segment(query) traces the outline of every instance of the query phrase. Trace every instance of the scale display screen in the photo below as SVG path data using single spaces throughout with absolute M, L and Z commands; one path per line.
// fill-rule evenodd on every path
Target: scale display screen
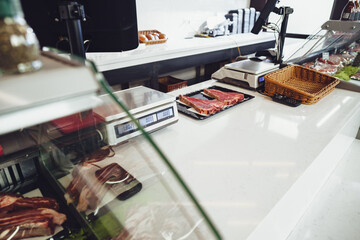
M 132 122 L 128 122 L 128 123 L 117 125 L 115 127 L 114 126 L 116 135 L 118 138 L 120 137 L 135 131 L 136 129 L 136 125 Z
M 159 121 L 164 120 L 170 118 L 174 116 L 173 110 L 172 106 L 171 108 L 166 109 L 159 112 L 157 112 L 157 115 L 156 113 L 158 120 Z
M 264 82 L 265 79 L 264 76 L 260 76 L 259 78 L 258 76 L 258 81 L 259 83 Z
M 142 127 L 145 127 L 151 125 L 157 121 L 156 114 L 151 114 L 153 115 L 150 115 L 143 117 L 139 119 L 139 122 Z
M 145 116 L 138 119 L 140 125 L 145 128 L 146 127 L 153 125 L 157 123 L 173 117 L 174 117 L 174 111 L 173 107 L 170 107 L 165 109 Z M 136 131 L 137 129 L 136 125 L 132 122 L 127 122 L 129 123 L 125 123 L 114 126 L 117 139 L 125 135 Z

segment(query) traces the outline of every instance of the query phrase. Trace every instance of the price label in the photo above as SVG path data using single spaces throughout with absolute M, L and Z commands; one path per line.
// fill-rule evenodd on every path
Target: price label
M 325 60 L 329 60 L 329 52 L 323 52 L 322 54 L 322 58 Z

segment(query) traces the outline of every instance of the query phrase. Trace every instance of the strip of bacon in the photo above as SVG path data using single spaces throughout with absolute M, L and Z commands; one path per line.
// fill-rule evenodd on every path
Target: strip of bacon
M 107 166 L 100 169 L 95 172 L 95 175 L 99 181 L 100 182 L 105 183 L 105 182 L 110 180 L 113 181 L 117 181 L 125 178 L 128 174 L 120 165 L 116 163 L 114 163 L 107 165 Z
M 214 113 L 220 110 L 224 107 L 224 104 L 221 102 L 217 100 L 207 100 L 189 97 L 181 95 L 179 97 L 180 101 L 194 108 L 198 113 L 209 115 Z
M 10 238 L 10 236 L 12 240 L 19 239 L 23 239 L 31 237 L 46 236 L 53 235 L 54 231 L 50 225 L 50 220 L 45 218 L 46 219 L 40 219 L 42 220 L 37 219 L 37 222 L 35 222 L 24 224 L 20 224 L 9 226 L 6 228 L 2 228 L 0 234 L 0 240 L 6 240 Z
M 0 196 L 0 210 L 1 212 L 13 210 L 14 208 L 14 203 L 20 198 L 21 198 L 20 196 L 9 194 L 4 194 Z
M 0 196 L 0 212 L 12 211 L 22 209 L 46 208 L 51 208 L 57 210 L 59 209 L 59 206 L 55 199 L 44 197 L 23 197 L 16 195 L 8 194 L 4 194 Z
M 57 210 L 59 210 L 59 206 L 56 200 L 51 198 L 43 197 L 31 197 L 29 198 L 22 198 L 18 199 L 15 203 L 15 209 L 26 208 L 49 208 Z
M 46 208 L 40 208 L 36 209 L 31 209 L 27 210 L 17 211 L 10 213 L 4 213 L 0 214 L 0 228 L 7 225 L 11 225 L 17 222 L 29 220 L 37 218 L 47 218 L 51 220 L 53 224 L 57 225 L 61 225 L 66 219 L 66 215 L 63 214 L 56 211 L 52 209 Z
M 232 92 L 225 92 L 213 89 L 204 89 L 204 93 L 222 102 L 226 105 L 232 105 L 237 103 L 238 102 L 243 100 L 244 99 L 244 95 L 240 93 Z
M 108 157 L 112 157 L 116 154 L 115 153 L 111 146 L 105 146 L 92 152 L 88 155 L 82 160 L 82 165 L 85 165 L 101 161 Z
M 0 214 L 0 239 L 6 239 L 13 235 L 15 235 L 10 239 L 21 239 L 29 237 L 50 235 L 54 233 L 55 226 L 63 224 L 64 221 L 66 221 L 66 217 L 67 216 L 52 209 L 44 208 L 37 208 L 39 209 L 34 209 L 18 211 L 10 213 L 4 213 Z

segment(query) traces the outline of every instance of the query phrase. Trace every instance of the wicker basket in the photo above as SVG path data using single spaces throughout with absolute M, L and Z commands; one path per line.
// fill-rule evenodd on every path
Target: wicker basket
M 170 92 L 187 86 L 187 81 L 175 78 L 171 76 L 164 76 L 166 77 L 161 77 L 158 79 L 159 85 L 159 90 L 163 92 Z
M 272 96 L 276 94 L 281 94 L 293 98 L 297 100 L 301 100 L 303 104 L 312 104 L 318 102 L 322 98 L 330 93 L 340 81 L 336 78 L 316 71 L 311 69 L 296 65 L 292 65 L 265 75 L 265 94 Z
M 140 43 L 145 43 L 146 45 L 157 44 L 165 43 L 167 40 L 167 38 L 163 39 L 153 40 L 148 40 L 145 42 L 140 41 Z M 138 31 L 139 36 L 141 34 L 145 35 L 150 34 L 155 34 L 153 33 L 159 34 L 163 34 L 160 31 L 156 30 L 145 30 L 141 31 Z

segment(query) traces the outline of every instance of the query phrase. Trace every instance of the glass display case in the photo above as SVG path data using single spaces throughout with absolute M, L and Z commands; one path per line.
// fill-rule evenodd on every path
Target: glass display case
M 177 113 L 176 104 L 163 93 L 143 88 L 127 91 L 113 92 L 96 68 L 91 62 L 85 61 L 85 66 L 53 53 L 43 53 L 44 68 L 38 73 L 65 79 L 62 85 L 42 84 L 42 98 L 26 104 L 19 104 L 10 109 L 1 109 L 0 121 L 2 125 L 9 124 L 11 128 L 2 127 L 0 139 L 0 169 L 1 174 L 0 217 L 1 232 L 0 239 L 23 239 L 36 236 L 40 239 L 204 239 L 222 239 L 216 229 L 184 182 L 148 133 L 177 122 Z M 2 76 L 11 79 L 16 88 L 18 77 L 36 82 L 37 75 Z M 16 216 L 21 220 L 9 224 L 4 224 L 7 219 Z M 54 88 L 63 93 L 54 98 Z M 16 94 L 14 89 L 13 99 L 22 95 L 21 91 Z M 0 106 L 6 103 L 1 98 Z M 17 116 L 26 116 L 18 120 Z M 33 89 L 30 85 L 28 91 Z
M 293 64 L 301 65 L 308 68 L 315 70 L 321 73 L 327 74 L 337 78 L 341 81 L 336 87 L 352 91 L 360 92 L 360 55 L 358 54 L 360 51 L 360 21 L 351 21 L 329 20 L 323 24 L 317 33 L 309 36 L 306 40 L 301 40 L 301 44 L 297 45 L 294 51 L 288 51 L 292 53 L 285 57 L 285 62 L 290 65 Z
M 342 65 L 350 63 L 355 57 L 355 56 L 359 51 L 359 46 L 356 42 L 360 39 L 360 21 L 347 21 L 331 20 L 324 23 L 321 27 L 318 32 L 313 35 L 310 35 L 306 40 L 301 43 L 299 47 L 285 58 L 285 62 L 290 63 L 301 64 L 306 63 L 311 61 L 315 62 L 316 59 L 320 59 L 320 63 L 334 63 L 332 60 L 336 61 L 334 65 L 339 65 L 341 60 Z M 336 54 L 338 57 L 334 58 Z

